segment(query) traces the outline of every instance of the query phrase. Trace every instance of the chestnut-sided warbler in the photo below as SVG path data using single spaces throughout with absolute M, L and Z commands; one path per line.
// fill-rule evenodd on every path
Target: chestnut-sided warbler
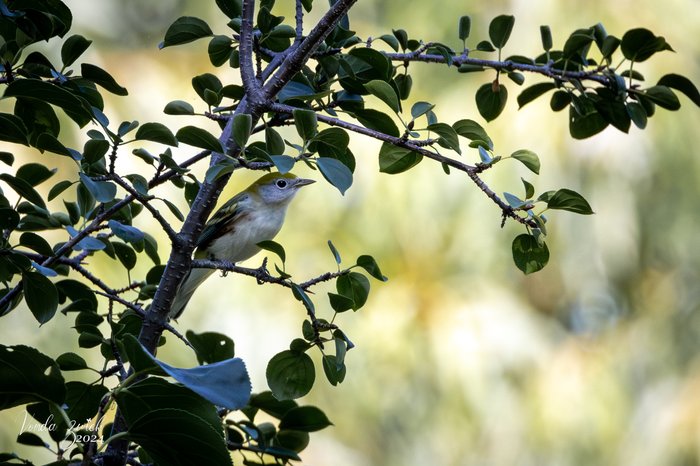
M 292 174 L 269 173 L 260 178 L 243 191 L 237 194 L 218 209 L 205 225 L 197 242 L 197 248 L 194 255 L 195 259 L 212 259 L 228 261 L 234 263 L 248 259 L 261 250 L 257 245 L 260 241 L 271 240 L 279 232 L 284 222 L 287 208 L 300 187 L 313 183 L 314 180 L 299 178 Z M 194 292 L 215 270 L 207 268 L 192 268 L 182 282 L 173 300 L 169 314 L 170 319 L 179 318 Z

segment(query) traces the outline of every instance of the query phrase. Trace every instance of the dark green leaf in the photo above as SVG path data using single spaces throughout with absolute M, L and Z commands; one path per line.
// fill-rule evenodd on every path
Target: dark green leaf
M 25 432 L 20 433 L 17 437 L 17 443 L 22 445 L 35 446 L 43 447 L 48 449 L 51 447 L 46 443 L 37 435 L 31 432 Z M 2 463 L 5 464 L 13 464 L 11 463 Z
M 668 86 L 658 85 L 650 88 L 646 89 L 644 95 L 653 102 L 663 108 L 674 111 L 680 109 L 680 103 L 676 95 Z
M 0 113 L 0 140 L 18 144 L 28 145 L 27 129 L 23 121 L 14 114 Z
M 477 51 L 490 52 L 495 52 L 496 50 L 493 45 L 488 41 L 485 40 L 481 41 L 477 44 L 476 49 Z
M 286 147 L 285 146 L 284 140 L 280 134 L 276 130 L 271 127 L 265 127 L 265 141 L 266 147 L 268 154 L 275 155 L 279 155 L 284 153 Z
M 56 173 L 57 169 L 49 169 L 44 165 L 37 163 L 28 163 L 18 168 L 16 173 L 16 177 L 23 180 L 30 185 L 34 187 L 40 184 L 48 179 Z
M 293 408 L 287 411 L 280 421 L 279 428 L 295 430 L 306 432 L 314 432 L 332 425 L 325 414 L 318 408 L 313 406 L 302 406 Z
M 492 121 L 499 116 L 505 107 L 508 95 L 507 90 L 503 85 L 492 83 L 483 84 L 477 91 L 476 96 L 476 102 L 478 110 L 482 117 L 488 121 Z
M 15 229 L 19 223 L 20 219 L 19 214 L 13 209 L 4 207 L 0 209 L 0 229 L 5 230 L 11 231 Z
M 470 35 L 471 23 L 471 18 L 468 16 L 463 16 L 459 18 L 458 30 L 459 40 L 465 41 Z
M 72 151 L 66 147 L 54 136 L 48 133 L 43 133 L 39 135 L 34 143 L 35 147 L 41 151 L 46 151 L 61 155 L 72 157 L 76 160 L 80 160 L 79 153 Z
M 208 47 L 208 53 L 210 61 L 213 65 L 218 67 L 226 63 L 229 59 L 231 55 L 232 47 L 231 49 L 232 40 L 229 36 L 217 35 L 210 40 Z
M 517 99 L 519 107 L 520 108 L 539 97 L 550 90 L 554 89 L 556 87 L 554 83 L 550 82 L 544 82 L 535 84 L 525 89 L 518 95 Z
M 497 48 L 503 48 L 509 38 L 512 31 L 515 20 L 514 16 L 506 15 L 500 15 L 492 20 L 489 26 L 489 37 L 493 45 Z
M 347 166 L 337 159 L 325 157 L 320 157 L 316 159 L 317 165 L 325 179 L 340 191 L 343 195 L 352 184 L 353 180 L 353 174 Z
M 382 274 L 380 270 L 378 265 L 373 257 L 368 255 L 362 255 L 356 260 L 356 265 L 364 269 L 373 277 L 381 281 L 388 281 L 387 277 Z
M 31 232 L 24 232 L 20 237 L 20 244 L 38 253 L 48 257 L 53 256 L 53 251 L 49 243 L 41 236 L 35 233 Z
M 336 280 L 336 287 L 339 294 L 352 300 L 354 304 L 353 303 L 352 310 L 358 310 L 365 304 L 369 294 L 370 286 L 369 280 L 363 274 L 355 272 L 351 272 L 341 276 Z
M 586 113 L 582 115 L 571 105 L 569 115 L 569 128 L 571 136 L 577 139 L 584 139 L 592 136 L 600 132 L 608 126 L 608 122 L 603 118 L 597 110 L 593 109 L 589 109 Z
M 400 102 L 395 90 L 390 84 L 382 80 L 372 80 L 364 85 L 365 89 L 371 94 L 377 97 L 391 108 L 394 112 L 399 113 L 400 111 Z
M 380 172 L 390 174 L 397 174 L 405 171 L 417 165 L 422 159 L 422 155 L 413 151 L 395 146 L 389 143 L 383 143 L 378 158 Z
M 286 260 L 286 253 L 282 245 L 274 241 L 270 240 L 265 241 L 257 242 L 257 246 L 264 250 L 272 252 L 278 256 L 281 260 L 283 264 Z
M 381 132 L 390 136 L 399 137 L 400 133 L 396 124 L 390 116 L 386 114 L 373 109 L 364 109 L 355 111 L 354 114 L 358 121 L 365 127 Z
M 87 369 L 88 367 L 87 362 L 80 356 L 72 352 L 68 352 L 61 355 L 56 359 L 56 362 L 59 366 L 62 371 L 69 371 Z
M 93 115 L 86 101 L 77 97 L 72 93 L 58 85 L 48 82 L 35 79 L 19 79 L 10 83 L 5 90 L 4 97 L 23 97 L 29 99 L 36 99 L 62 108 L 70 118 L 82 127 L 93 119 Z
M 284 155 L 271 155 L 270 158 L 279 172 L 282 174 L 288 173 L 294 166 L 296 162 L 294 158 L 290 156 Z
M 249 114 L 238 114 L 233 117 L 233 134 L 234 140 L 239 147 L 244 148 L 250 136 L 252 128 L 252 116 Z
M 219 153 L 224 153 L 223 148 L 219 140 L 213 135 L 204 129 L 193 126 L 185 126 L 176 132 L 176 137 L 178 141 L 192 146 Z
M 621 49 L 624 56 L 629 60 L 637 62 L 642 62 L 646 60 L 656 53 L 666 50 L 674 51 L 670 45 L 666 42 L 664 38 L 655 36 L 652 31 L 642 28 L 638 28 L 627 31 L 623 36 L 621 43 Z
M 55 361 L 31 347 L 22 345 L 12 346 L 0 345 L 0 371 L 2 382 L 0 389 L 0 409 L 5 409 L 29 403 L 48 400 L 59 404 L 63 402 L 65 397 L 65 391 L 64 380 Z
M 540 28 L 541 42 L 544 50 L 549 51 L 553 46 L 552 36 L 550 28 L 548 25 L 541 25 Z
M 0 179 L 9 185 L 17 194 L 33 204 L 45 209 L 46 207 L 44 200 L 32 186 L 23 180 L 6 173 L 0 173 Z
M 346 311 L 352 309 L 354 305 L 354 301 L 350 298 L 339 294 L 329 292 L 328 295 L 330 304 L 333 310 L 337 313 L 341 313 Z
M 562 90 L 556 90 L 552 95 L 550 102 L 550 108 L 554 111 L 560 111 L 567 107 L 571 102 L 571 95 L 569 92 Z
M 540 166 L 540 162 L 538 156 L 534 152 L 527 150 L 517 150 L 511 154 L 511 157 L 519 161 L 525 165 L 529 169 L 534 173 L 539 174 Z
M 461 154 L 461 150 L 459 144 L 458 134 L 453 127 L 445 123 L 435 123 L 428 125 L 427 129 L 439 135 L 438 143 L 444 147 L 455 151 L 459 154 Z
M 297 132 L 301 138 L 305 141 L 312 139 L 317 134 L 317 120 L 316 113 L 310 110 L 300 109 L 296 109 L 292 111 Z
M 58 294 L 54 285 L 50 280 L 40 273 L 28 271 L 22 273 L 22 283 L 26 302 L 35 319 L 41 324 L 48 322 L 55 314 L 58 304 Z
M 220 10 L 229 18 L 236 18 L 241 16 L 241 0 L 216 0 L 216 3 Z
M 553 209 L 564 210 L 584 215 L 588 215 L 594 213 L 585 198 L 573 190 L 562 188 L 551 195 L 547 201 L 548 208 Z
M 307 394 L 311 389 L 315 380 L 315 371 L 312 359 L 305 353 L 287 350 L 275 355 L 269 362 L 266 371 L 267 383 L 276 399 L 281 400 L 290 400 L 298 398 Z
M 170 115 L 194 115 L 194 109 L 192 105 L 187 102 L 180 100 L 170 101 L 164 108 L 164 113 Z
M 493 142 L 481 125 L 470 119 L 463 119 L 456 122 L 452 125 L 454 130 L 456 131 L 458 135 L 473 141 L 483 141 L 487 145 L 489 149 L 493 149 Z
M 147 140 L 160 143 L 171 146 L 178 146 L 178 140 L 166 126 L 160 123 L 153 122 L 151 123 L 146 123 L 140 126 L 137 131 L 135 137 L 136 140 Z
M 338 251 L 334 245 L 332 244 L 331 240 L 328 240 L 328 245 L 332 253 L 337 264 L 340 265 L 341 261 L 341 257 Z
M 82 55 L 92 42 L 80 35 L 74 35 L 66 39 L 61 48 L 61 57 L 64 68 L 71 65 Z
M 657 85 L 675 89 L 685 94 L 692 102 L 698 106 L 700 106 L 700 93 L 695 85 L 686 77 L 676 74 L 666 74 L 658 81 Z
M 166 32 L 164 40 L 158 47 L 160 48 L 187 43 L 194 41 L 201 38 L 214 35 L 207 23 L 199 18 L 184 16 L 179 18 L 173 23 L 170 26 Z
M 192 345 L 196 352 L 199 364 L 212 363 L 229 359 L 234 357 L 234 350 L 235 348 L 233 340 L 227 336 L 216 332 L 205 332 L 197 334 L 189 329 L 186 333 L 186 338 Z
M 521 234 L 514 239 L 512 246 L 513 259 L 516 265 L 523 273 L 528 274 L 536 272 L 545 267 L 549 259 L 549 250 L 544 242 L 540 245 L 534 236 L 527 234 Z
M 629 102 L 626 106 L 627 111 L 629 116 L 636 126 L 641 129 L 645 128 L 647 124 L 647 115 L 645 110 L 643 106 L 636 102 Z
M 521 178 L 521 180 L 525 189 L 525 198 L 528 199 L 533 197 L 535 193 L 533 185 L 523 178 Z
M 116 81 L 108 72 L 97 66 L 86 63 L 81 65 L 81 72 L 83 77 L 102 87 L 106 90 L 116 95 L 123 96 L 129 95 L 127 89 L 118 84 Z
M 13 154 L 8 152 L 0 151 L 0 162 L 2 162 L 6 164 L 7 165 L 12 166 L 14 162 L 14 156 Z M 4 114 L 0 114 L 0 123 L 2 122 L 2 115 Z M 2 128 L 2 124 L 0 124 L 0 128 L 1 126 Z M 0 139 L 2 139 L 1 135 Z
M 142 447 L 155 464 L 166 465 L 180 465 L 213 464 L 224 466 L 229 466 L 233 464 L 221 433 L 214 428 L 201 417 L 184 409 L 168 408 L 146 409 L 142 411 L 143 415 L 130 422 L 128 431 L 129 439 Z M 173 448 L 174 445 L 188 445 L 187 449 Z

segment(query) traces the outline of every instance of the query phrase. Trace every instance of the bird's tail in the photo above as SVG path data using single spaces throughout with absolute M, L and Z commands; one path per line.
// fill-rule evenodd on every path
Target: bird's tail
M 195 291 L 214 271 L 214 269 L 200 268 L 192 268 L 182 282 L 174 298 L 170 309 L 169 316 L 172 319 L 176 319 L 181 315 Z

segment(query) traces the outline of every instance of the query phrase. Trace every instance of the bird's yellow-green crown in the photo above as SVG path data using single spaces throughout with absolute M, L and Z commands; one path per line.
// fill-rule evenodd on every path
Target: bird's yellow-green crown
M 245 190 L 248 191 L 263 185 L 268 184 L 274 180 L 280 178 L 295 179 L 299 177 L 290 172 L 282 174 L 277 172 L 271 172 L 273 173 L 268 173 L 264 175 L 258 179 Z

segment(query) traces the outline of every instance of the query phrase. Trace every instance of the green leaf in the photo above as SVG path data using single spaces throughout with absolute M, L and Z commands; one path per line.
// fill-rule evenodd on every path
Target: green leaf
M 46 151 L 61 155 L 72 157 L 76 160 L 80 160 L 80 157 L 75 157 L 75 153 L 70 150 L 63 145 L 57 138 L 52 135 L 48 133 L 41 133 L 37 138 L 34 144 L 36 148 L 42 151 Z
M 19 215 L 14 209 L 10 208 L 0 208 L 0 229 L 5 230 L 11 231 L 15 229 L 19 223 L 20 219 Z
M 233 117 L 233 136 L 235 141 L 239 147 L 244 148 L 250 136 L 252 129 L 252 116 L 249 114 L 238 114 Z
M 422 155 L 411 150 L 395 146 L 385 142 L 381 147 L 378 158 L 380 172 L 390 174 L 397 174 L 408 170 L 418 164 L 422 159 Z
M 0 113 L 0 140 L 1 140 L 13 143 L 17 143 L 25 145 L 29 145 L 28 141 L 27 130 L 22 120 L 13 114 Z
M 164 113 L 170 115 L 194 115 L 194 109 L 192 105 L 187 102 L 180 100 L 175 100 L 170 102 L 166 105 L 164 109 Z
M 86 63 L 81 65 L 81 72 L 83 77 L 102 87 L 106 90 L 116 95 L 123 96 L 129 95 L 127 89 L 118 84 L 116 81 L 108 72 L 97 66 Z
M 483 85 L 477 90 L 476 97 L 476 102 L 478 110 L 482 117 L 487 121 L 491 121 L 498 117 L 505 107 L 508 95 L 507 90 L 503 85 L 494 83 L 488 83 Z
M 300 109 L 296 109 L 292 112 L 297 132 L 301 138 L 305 141 L 312 139 L 317 134 L 317 118 L 316 113 L 310 110 Z
M 0 374 L 2 374 L 2 384 L 0 388 L 0 410 L 34 402 L 49 401 L 60 404 L 65 400 L 65 389 L 64 380 L 55 361 L 31 347 L 22 345 L 12 346 L 0 345 Z
M 548 25 L 541 25 L 540 28 L 541 42 L 544 50 L 549 52 L 553 46 L 552 36 L 550 28 Z
M 492 20 L 489 26 L 489 37 L 492 43 L 496 48 L 501 49 L 505 45 L 509 38 L 513 28 L 515 20 L 514 16 L 506 15 L 500 15 Z
M 54 255 L 53 251 L 48 241 L 41 236 L 35 233 L 31 232 L 24 232 L 20 237 L 20 244 L 36 252 L 45 256 L 49 257 Z M 6 209 L 0 209 L 1 211 Z
M 147 140 L 171 146 L 178 146 L 178 140 L 166 126 L 160 123 L 154 122 L 146 123 L 140 126 L 137 131 L 135 137 L 136 140 Z
M 233 49 L 231 48 L 232 40 L 229 36 L 217 35 L 210 40 L 208 47 L 208 53 L 210 61 L 216 67 L 223 65 L 229 60 Z
M 482 141 L 487 145 L 489 149 L 493 149 L 493 142 L 481 125 L 470 119 L 463 119 L 456 122 L 452 125 L 454 130 L 456 131 L 458 135 L 473 141 Z
M 550 90 L 554 89 L 556 87 L 554 83 L 550 82 L 544 82 L 535 84 L 525 89 L 518 95 L 517 100 L 519 107 L 520 108 L 539 97 Z
M 573 190 L 562 188 L 551 195 L 547 201 L 548 208 L 553 209 L 564 210 L 584 215 L 589 215 L 594 213 L 585 198 Z
M 534 186 L 522 177 L 521 180 L 525 189 L 525 198 L 528 199 L 533 197 L 535 193 Z
M 604 130 L 608 125 L 608 123 L 595 108 L 587 109 L 585 114 L 580 114 L 572 104 L 569 113 L 569 128 L 571 136 L 577 139 L 584 139 L 592 136 Z
M 438 143 L 444 147 L 453 150 L 459 154 L 461 154 L 461 150 L 459 144 L 458 134 L 453 128 L 453 127 L 445 123 L 435 123 L 428 125 L 427 129 L 439 135 Z
M 289 409 L 280 420 L 279 428 L 308 432 L 314 432 L 332 425 L 325 414 L 319 408 L 312 406 L 302 406 Z
M 16 177 L 24 181 L 33 187 L 38 185 L 47 180 L 56 173 L 57 169 L 49 169 L 44 165 L 37 163 L 27 163 L 18 168 L 16 173 Z
M 365 127 L 384 133 L 390 136 L 399 137 L 400 133 L 396 124 L 390 116 L 386 114 L 373 109 L 361 109 L 353 112 L 358 121 Z
M 134 250 L 129 246 L 123 243 L 119 242 L 111 242 L 111 244 L 117 257 L 121 263 L 127 270 L 131 270 L 136 266 L 137 260 L 137 256 Z
M 67 67 L 73 64 L 87 49 L 91 44 L 93 42 L 80 35 L 73 35 L 65 40 L 61 48 L 61 59 L 64 67 Z
M 25 432 L 22 432 L 18 435 L 16 440 L 18 444 L 33 446 L 43 447 L 48 449 L 51 447 L 46 443 L 37 435 L 31 432 Z M 4 463 L 7 464 L 12 464 L 10 463 Z
M 82 184 L 92 195 L 96 201 L 105 203 L 111 201 L 115 198 L 117 189 L 113 183 L 105 181 L 95 181 L 83 173 L 80 173 L 79 176 Z
M 477 44 L 476 49 L 477 51 L 490 52 L 495 52 L 496 50 L 493 45 L 488 41 L 485 40 L 481 41 Z
M 286 253 L 282 245 L 274 241 L 270 240 L 266 240 L 257 243 L 257 246 L 264 250 L 272 252 L 276 254 L 281 260 L 283 264 L 286 260 Z
M 49 82 L 36 79 L 19 79 L 12 82 L 7 86 L 3 97 L 23 97 L 29 99 L 35 99 L 60 107 L 75 122 L 82 127 L 91 121 L 93 117 L 92 111 L 86 101 L 77 97 L 72 93 L 58 85 Z
M 372 80 L 364 85 L 365 89 L 371 94 L 377 97 L 391 108 L 394 112 L 399 113 L 401 110 L 399 99 L 393 87 L 383 80 Z
M 196 17 L 182 16 L 172 23 L 166 32 L 164 40 L 159 46 L 161 49 L 165 47 L 183 44 L 191 42 L 201 38 L 214 35 L 206 22 Z
M 638 128 L 643 129 L 647 126 L 647 115 L 646 111 L 642 105 L 636 102 L 628 102 L 626 106 L 627 112 L 632 121 Z
M 241 0 L 216 0 L 216 3 L 220 10 L 229 18 L 233 19 L 241 16 Z
M 298 398 L 307 394 L 311 389 L 315 380 L 315 371 L 313 361 L 306 353 L 287 350 L 277 354 L 269 361 L 266 371 L 266 376 L 267 382 L 274 396 L 278 400 L 290 400 Z
M 515 209 L 519 209 L 525 205 L 527 204 L 527 203 L 518 197 L 513 194 L 508 192 L 504 192 L 504 197 L 511 208 Z
M 646 60 L 656 53 L 666 50 L 673 51 L 670 45 L 666 42 L 664 38 L 655 36 L 652 31 L 642 28 L 637 28 L 628 31 L 623 35 L 620 46 L 622 52 L 626 59 L 636 62 L 642 62 Z
M 358 310 L 365 304 L 369 294 L 370 286 L 369 280 L 363 274 L 355 272 L 351 272 L 341 276 L 336 280 L 336 288 L 339 294 L 353 300 L 352 310 Z
M 528 274 L 536 272 L 545 267 L 549 259 L 549 250 L 545 243 L 539 244 L 537 240 L 534 236 L 527 234 L 521 234 L 515 238 L 512 244 L 512 252 L 514 261 L 516 265 L 523 273 Z
M 233 464 L 221 433 L 199 416 L 184 409 L 168 408 L 143 409 L 143 415 L 129 422 L 128 438 L 142 447 L 155 464 L 173 465 L 214 464 L 224 466 L 229 466 Z M 186 449 L 172 447 L 176 445 L 188 445 Z
M 458 34 L 460 40 L 464 41 L 468 38 L 470 34 L 471 24 L 471 18 L 468 16 L 461 16 L 459 20 L 458 27 Z
M 685 94 L 692 102 L 698 106 L 700 106 L 700 93 L 695 85 L 686 77 L 676 74 L 666 74 L 658 81 L 657 85 L 675 89 Z
M 9 185 L 17 194 L 33 204 L 45 209 L 46 205 L 42 197 L 30 184 L 19 178 L 13 177 L 12 175 L 5 173 L 0 173 L 0 179 Z
M 341 261 L 341 257 L 338 251 L 331 241 L 329 239 L 327 243 L 333 255 L 336 262 L 336 264 L 340 265 Z
M 511 154 L 511 157 L 519 161 L 534 173 L 539 174 L 540 168 L 540 162 L 538 156 L 534 152 L 527 150 L 517 150 Z
M 327 378 L 331 385 L 336 386 L 344 380 L 346 373 L 346 367 L 344 363 L 338 363 L 338 358 L 334 355 L 324 355 L 322 361 L 324 372 Z
M 71 352 L 67 352 L 59 356 L 56 361 L 62 371 L 69 371 L 87 369 L 88 367 L 87 362 L 80 356 L 76 354 Z
M 215 332 L 210 332 L 196 333 L 189 329 L 186 333 L 186 337 L 195 350 L 199 364 L 212 363 L 229 359 L 234 357 L 235 346 L 233 340 L 227 336 L 223 334 Z
M 572 101 L 571 95 L 569 92 L 562 90 L 556 90 L 552 95 L 550 101 L 550 107 L 554 112 L 560 111 L 567 107 Z
M 674 111 L 680 109 L 680 103 L 676 95 L 668 86 L 658 85 L 645 90 L 644 95 L 653 102 L 663 108 Z
M 380 270 L 378 265 L 373 257 L 369 255 L 362 255 L 356 260 L 356 265 L 364 269 L 373 277 L 381 281 L 385 282 L 389 279 L 382 274 Z
M 266 149 L 268 153 L 272 155 L 278 154 L 283 154 L 286 148 L 284 140 L 278 131 L 277 131 L 271 127 L 265 127 L 265 139 Z
M 214 135 L 203 129 L 191 125 L 181 128 L 176 134 L 177 141 L 193 146 L 219 153 L 223 153 L 224 151 L 220 142 Z
M 52 319 L 56 312 L 58 304 L 58 293 L 55 286 L 50 280 L 40 273 L 28 271 L 22 273 L 22 282 L 25 299 L 27 305 L 37 321 L 42 325 Z
M 326 180 L 340 191 L 343 195 L 352 184 L 353 180 L 353 174 L 347 166 L 337 159 L 326 157 L 320 157 L 316 159 L 317 166 Z
M 7 165 L 12 166 L 14 162 L 14 156 L 13 154 L 8 152 L 0 151 L 0 162 L 2 162 L 6 164 Z M 4 114 L 0 114 L 0 122 L 2 122 L 2 115 Z M 1 123 L 0 127 L 2 127 Z M 0 139 L 2 139 L 1 135 Z
M 337 313 L 341 313 L 349 310 L 353 308 L 354 302 L 351 298 L 338 294 L 329 292 L 328 295 L 330 304 L 333 310 Z

